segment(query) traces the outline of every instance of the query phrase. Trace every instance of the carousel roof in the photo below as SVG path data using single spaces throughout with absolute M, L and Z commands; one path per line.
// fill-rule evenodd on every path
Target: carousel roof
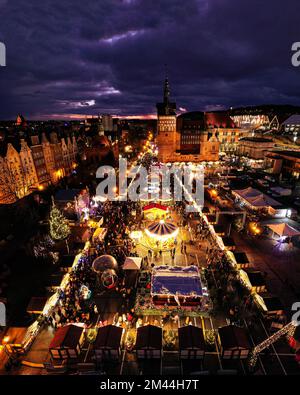
M 149 236 L 159 238 L 168 238 L 174 236 L 178 233 L 178 227 L 174 224 L 170 222 L 160 221 L 156 222 L 154 222 L 150 224 L 146 230 L 146 232 Z
M 167 211 L 168 207 L 157 203 L 151 203 L 143 207 L 143 211 L 146 211 L 156 209 L 164 211 Z

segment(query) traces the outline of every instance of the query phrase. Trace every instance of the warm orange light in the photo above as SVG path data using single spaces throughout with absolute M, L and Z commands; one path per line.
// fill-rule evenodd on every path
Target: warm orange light
M 217 197 L 218 196 L 218 192 L 215 190 L 211 190 L 211 196 L 213 197 Z
M 43 185 L 39 185 L 38 188 L 39 192 L 40 191 L 44 190 L 44 186 Z
M 250 229 L 252 232 L 253 233 L 256 235 L 260 234 L 262 232 L 261 228 L 259 228 L 257 223 L 251 222 L 249 225 Z
M 2 344 L 7 344 L 9 342 L 10 338 L 9 336 L 6 336 L 4 337 L 2 342 L 4 343 Z

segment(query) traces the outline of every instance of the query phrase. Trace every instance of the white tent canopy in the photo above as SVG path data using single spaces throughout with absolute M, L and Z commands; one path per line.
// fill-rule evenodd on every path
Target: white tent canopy
M 267 225 L 273 232 L 282 237 L 282 236 L 291 237 L 295 236 L 300 235 L 300 231 L 296 229 L 285 223 L 281 223 L 283 224 L 275 224 Z
M 125 262 L 123 266 L 123 270 L 140 270 L 142 261 L 142 258 L 138 257 L 126 257 Z
M 251 187 L 241 190 L 234 190 L 233 193 L 237 196 L 245 201 L 250 205 L 253 207 L 276 207 L 281 206 L 281 203 L 273 199 L 272 198 L 256 189 L 255 189 Z

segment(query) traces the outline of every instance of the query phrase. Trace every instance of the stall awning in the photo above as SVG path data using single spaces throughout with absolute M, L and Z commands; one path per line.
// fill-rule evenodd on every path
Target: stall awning
M 233 193 L 240 198 L 247 202 L 250 206 L 255 207 L 276 207 L 281 206 L 281 203 L 273 199 L 267 195 L 256 189 L 250 187 L 242 190 L 234 190 Z
M 282 236 L 291 237 L 300 235 L 300 231 L 296 229 L 285 223 L 281 223 L 283 224 L 273 224 L 267 225 L 269 229 L 271 229 L 273 232 L 282 237 Z
M 93 239 L 97 239 L 101 241 L 103 240 L 107 232 L 107 228 L 97 228 L 94 233 L 93 235 Z
M 125 262 L 122 268 L 124 269 L 122 270 L 140 270 L 142 261 L 142 258 L 138 257 L 126 257 Z

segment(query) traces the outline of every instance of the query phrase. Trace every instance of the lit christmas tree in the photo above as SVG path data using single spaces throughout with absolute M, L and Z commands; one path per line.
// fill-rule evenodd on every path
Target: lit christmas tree
M 70 229 L 68 223 L 66 219 L 60 211 L 54 204 L 50 213 L 50 234 L 52 239 L 57 240 L 63 240 L 67 238 L 70 233 Z

